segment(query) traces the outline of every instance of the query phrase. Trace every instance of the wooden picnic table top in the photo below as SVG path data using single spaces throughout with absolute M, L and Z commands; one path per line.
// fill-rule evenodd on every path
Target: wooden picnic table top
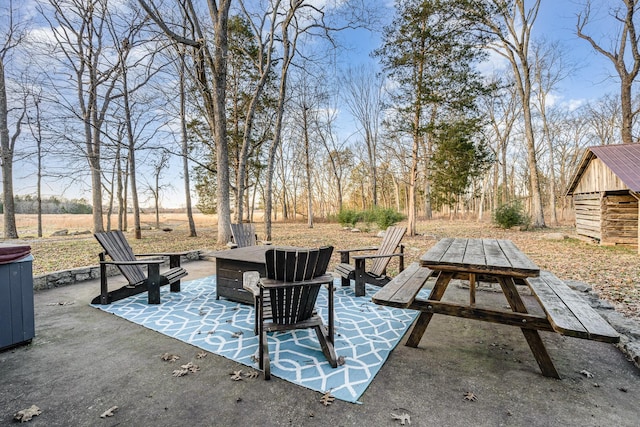
M 436 271 L 445 271 L 478 274 L 486 274 L 519 278 L 536 277 L 541 273 L 539 267 L 517 248 L 514 243 L 508 240 L 494 239 L 448 238 L 443 238 L 420 258 L 420 265 Z

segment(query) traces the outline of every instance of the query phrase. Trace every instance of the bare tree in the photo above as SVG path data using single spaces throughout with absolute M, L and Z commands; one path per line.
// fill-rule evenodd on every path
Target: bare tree
M 189 237 L 197 237 L 196 229 L 193 214 L 192 207 L 190 183 L 189 160 L 189 148 L 187 130 L 186 107 L 186 99 L 187 95 L 186 88 L 186 56 L 182 45 L 178 50 L 179 60 L 178 64 L 180 103 L 180 107 L 179 111 L 180 116 L 181 152 L 182 156 L 186 206 L 189 229 Z
M 236 181 L 237 189 L 237 204 L 236 208 L 238 219 L 242 222 L 244 213 L 244 202 L 245 184 L 247 173 L 247 165 L 253 134 L 256 111 L 269 78 L 273 70 L 273 62 L 274 44 L 276 40 L 275 33 L 277 29 L 278 21 L 277 17 L 280 10 L 280 0 L 272 1 L 269 6 L 261 12 L 255 13 L 248 10 L 245 6 L 245 2 L 240 0 L 240 5 L 251 29 L 254 37 L 255 53 L 244 50 L 243 54 L 254 62 L 257 79 L 250 94 L 250 99 L 246 108 L 242 142 L 239 159 L 238 176 Z
M 227 38 L 227 28 L 229 11 L 231 0 L 208 0 L 207 4 L 213 33 L 213 40 L 209 44 L 209 38 L 202 21 L 191 0 L 176 1 L 185 19 L 193 26 L 193 38 L 182 36 L 181 30 L 174 31 L 164 20 L 153 1 L 138 0 L 142 7 L 169 38 L 175 42 L 187 46 L 193 53 L 197 88 L 203 99 L 208 124 L 214 136 L 216 151 L 216 171 L 217 181 L 216 192 L 218 223 L 218 243 L 227 243 L 231 237 L 230 223 L 229 164 L 225 102 L 226 98 L 227 54 L 228 43 Z
M 103 217 L 102 172 L 103 126 L 107 117 L 121 68 L 118 62 L 111 62 L 107 51 L 119 42 L 109 39 L 105 26 L 110 17 L 107 0 L 94 0 L 88 3 L 82 0 L 49 0 L 53 14 L 41 9 L 42 16 L 48 21 L 61 55 L 60 59 L 71 71 L 69 77 L 75 88 L 77 95 L 77 104 L 63 93 L 64 88 L 57 88 L 61 97 L 70 111 L 82 121 L 84 142 L 80 145 L 89 165 L 91 177 L 94 233 L 104 231 Z
M 527 7 L 524 0 L 489 0 L 489 14 L 480 14 L 479 19 L 483 29 L 496 40 L 488 47 L 508 60 L 513 75 L 518 97 L 522 105 L 523 120 L 526 146 L 532 223 L 533 227 L 545 227 L 545 222 L 539 176 L 535 137 L 533 125 L 532 111 L 533 79 L 531 75 L 532 65 L 530 61 L 529 49 L 531 42 L 531 32 L 538 15 L 540 0 L 533 1 L 531 6 Z
M 147 188 L 154 201 L 154 205 L 156 229 L 160 229 L 160 220 L 159 216 L 160 204 L 160 194 L 162 189 L 167 186 L 160 184 L 160 179 L 163 171 L 168 165 L 170 157 L 169 152 L 162 150 L 152 163 L 153 171 L 153 184 L 147 184 Z
M 23 42 L 25 35 L 24 27 L 14 20 L 14 10 L 13 1 L 9 0 L 5 17 L 7 26 L 3 26 L 0 44 L 0 155 L 2 171 L 3 195 L 4 239 L 11 239 L 18 238 L 15 215 L 13 184 L 13 161 L 15 144 L 21 132 L 22 123 L 26 113 L 26 96 L 22 99 L 19 106 L 11 106 L 18 111 L 15 123 L 15 131 L 10 136 L 9 129 L 9 109 L 7 94 L 7 80 L 5 64 L 13 50 Z
M 585 107 L 584 113 L 589 132 L 592 136 L 592 145 L 606 145 L 618 143 L 620 135 L 619 131 L 621 128 L 620 122 L 621 114 L 621 105 L 617 98 L 612 95 L 608 94 L 597 100 L 589 102 Z
M 320 125 L 322 128 L 319 132 L 319 139 L 326 151 L 327 155 L 325 163 L 330 171 L 336 187 L 336 212 L 340 212 L 343 208 L 344 188 L 344 182 L 346 178 L 346 173 L 353 160 L 353 156 L 349 149 L 345 149 L 345 141 L 337 142 L 337 137 L 334 131 L 334 126 L 337 108 L 333 108 L 329 107 L 324 110 L 324 117 L 320 118 Z
M 281 45 L 282 56 L 280 66 L 280 76 L 278 92 L 278 99 L 276 108 L 273 141 L 268 150 L 267 170 L 265 192 L 265 216 L 264 214 L 266 240 L 272 240 L 271 229 L 272 231 L 272 212 L 273 178 L 277 155 L 281 144 L 282 126 L 287 90 L 287 81 L 291 64 L 295 55 L 298 38 L 303 31 L 297 27 L 296 13 L 302 6 L 303 0 L 295 0 L 290 3 L 290 8 L 285 11 L 281 22 L 274 25 L 274 28 L 280 28 Z M 276 7 L 281 3 L 277 0 Z
M 43 237 L 42 217 L 42 186 L 43 164 L 42 165 L 43 154 L 42 113 L 41 107 L 42 97 L 41 91 L 34 89 L 31 94 L 34 110 L 34 115 L 27 113 L 27 120 L 32 136 L 36 143 L 37 180 L 36 185 L 37 213 L 37 237 Z
M 539 43 L 534 46 L 533 58 L 534 62 L 533 67 L 534 80 L 536 87 L 536 95 L 537 101 L 535 104 L 538 110 L 542 124 L 542 136 L 544 141 L 546 141 L 549 165 L 550 204 L 551 220 L 554 225 L 558 224 L 556 203 L 557 193 L 556 186 L 555 163 L 554 147 L 552 134 L 548 117 L 549 106 L 547 106 L 547 99 L 553 89 L 565 78 L 569 75 L 571 68 L 568 63 L 564 60 L 565 54 L 562 52 L 558 43 Z
M 620 28 L 619 32 L 613 35 L 618 45 L 612 45 L 609 51 L 601 43 L 585 32 L 587 26 L 592 20 L 592 2 L 588 0 L 586 4 L 584 10 L 578 14 L 576 28 L 578 37 L 587 41 L 595 51 L 611 61 L 620 79 L 620 92 L 622 127 L 621 134 L 622 142 L 626 144 L 635 142 L 633 134 L 633 121 L 639 110 L 633 106 L 632 97 L 633 85 L 640 70 L 640 51 L 638 47 L 639 37 L 636 31 L 634 20 L 638 11 L 638 0 L 621 0 L 622 5 L 618 4 L 619 0 L 607 3 L 609 14 L 620 26 L 613 25 L 609 28 Z
M 376 206 L 378 202 L 377 165 L 377 157 L 379 130 L 383 108 L 382 97 L 382 91 L 383 83 L 381 78 L 377 76 L 374 70 L 361 67 L 348 70 L 342 83 L 344 87 L 343 98 L 350 112 L 357 124 L 359 131 L 362 135 L 366 146 L 372 182 L 372 205 Z
M 501 204 L 507 203 L 508 191 L 508 183 L 507 172 L 508 168 L 507 153 L 508 148 L 515 122 L 520 116 L 521 109 L 517 101 L 517 96 L 515 92 L 515 86 L 511 80 L 502 83 L 498 82 L 496 83 L 502 86 L 500 90 L 495 91 L 491 93 L 485 98 L 484 107 L 487 114 L 491 133 L 489 139 L 494 141 L 494 145 L 493 149 L 496 160 L 494 167 L 493 180 L 493 207 L 495 208 Z

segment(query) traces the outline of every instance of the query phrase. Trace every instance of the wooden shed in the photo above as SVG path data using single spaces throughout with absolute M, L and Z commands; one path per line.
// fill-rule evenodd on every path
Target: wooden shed
M 622 144 L 591 147 L 587 149 L 565 194 L 573 196 L 576 218 L 576 234 L 598 241 L 601 245 L 622 245 L 640 249 L 639 205 L 640 193 L 640 144 Z

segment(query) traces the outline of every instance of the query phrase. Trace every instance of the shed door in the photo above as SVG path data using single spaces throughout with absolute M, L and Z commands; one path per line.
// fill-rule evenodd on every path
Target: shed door
M 601 235 L 601 193 L 585 193 L 574 195 L 574 203 L 576 218 L 576 231 L 578 235 L 586 236 L 600 241 L 602 236 Z

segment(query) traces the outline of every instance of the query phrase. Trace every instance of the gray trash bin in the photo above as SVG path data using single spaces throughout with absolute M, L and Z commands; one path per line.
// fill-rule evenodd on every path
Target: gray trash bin
M 0 351 L 17 345 L 30 342 L 35 335 L 34 302 L 32 265 L 33 258 L 30 252 L 31 248 L 27 246 L 9 245 L 0 244 Z

